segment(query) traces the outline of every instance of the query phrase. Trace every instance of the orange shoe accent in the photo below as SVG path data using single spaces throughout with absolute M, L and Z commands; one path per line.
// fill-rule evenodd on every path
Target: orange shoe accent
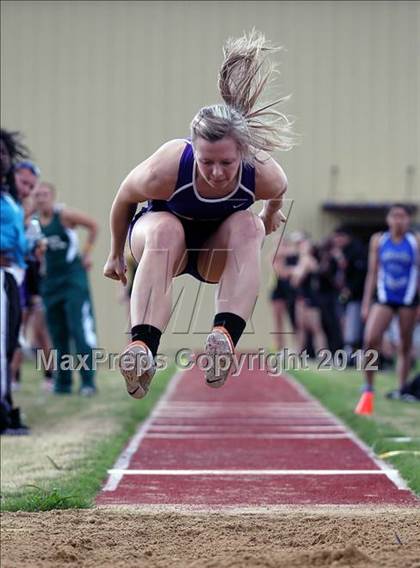
M 369 391 L 363 393 L 354 411 L 355 414 L 362 415 L 372 415 L 374 410 L 374 393 Z
M 214 327 L 213 327 L 212 331 L 218 331 L 224 334 L 227 338 L 229 342 L 231 349 L 231 350 L 233 354 L 235 350 L 232 339 L 229 333 L 225 327 L 221 326 L 216 326 Z
M 135 341 L 130 342 L 125 348 L 122 353 L 122 354 L 126 352 L 129 348 L 135 345 L 139 345 L 143 346 L 146 350 L 146 351 L 150 349 L 148 347 L 143 341 L 139 340 L 135 340 Z

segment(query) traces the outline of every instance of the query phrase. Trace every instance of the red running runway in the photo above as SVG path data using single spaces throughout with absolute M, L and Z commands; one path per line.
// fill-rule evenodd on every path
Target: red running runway
M 148 419 L 141 427 L 109 473 L 109 477 L 97 499 L 97 505 L 137 504 L 142 505 L 244 506 L 328 504 L 418 504 L 395 470 L 379 460 L 340 422 L 290 378 L 271 377 L 263 371 L 244 372 L 238 377 L 231 377 L 222 389 L 210 389 L 205 385 L 202 373 L 197 368 L 174 376 L 166 392 Z

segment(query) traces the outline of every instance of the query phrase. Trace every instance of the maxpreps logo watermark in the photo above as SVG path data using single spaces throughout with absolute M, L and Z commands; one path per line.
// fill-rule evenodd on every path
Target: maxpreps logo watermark
M 332 352 L 327 349 L 320 350 L 312 360 L 306 351 L 298 354 L 286 348 L 278 352 L 267 352 L 261 347 L 257 352 L 247 353 L 237 353 L 232 356 L 228 355 L 219 355 L 211 356 L 205 353 L 197 353 L 187 347 L 179 350 L 172 356 L 158 353 L 153 364 L 142 354 L 137 356 L 109 353 L 102 349 L 92 349 L 91 354 L 64 354 L 60 356 L 57 350 L 52 349 L 47 357 L 41 349 L 36 350 L 36 367 L 38 371 L 47 368 L 53 371 L 74 371 L 91 370 L 96 371 L 100 368 L 105 368 L 112 371 L 118 370 L 121 361 L 125 369 L 134 369 L 138 372 L 144 372 L 154 365 L 157 371 L 162 371 L 174 364 L 177 369 L 185 371 L 196 368 L 204 372 L 214 369 L 216 374 L 230 369 L 231 376 L 239 376 L 242 371 L 260 371 L 265 372 L 272 376 L 280 376 L 285 372 L 315 369 L 325 371 L 332 370 L 341 371 L 350 366 L 356 370 L 378 370 L 378 353 L 374 350 L 359 350 L 349 355 L 343 350 Z

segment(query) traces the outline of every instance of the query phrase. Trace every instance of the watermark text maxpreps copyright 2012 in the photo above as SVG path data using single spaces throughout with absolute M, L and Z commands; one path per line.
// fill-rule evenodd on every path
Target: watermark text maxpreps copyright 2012
M 299 354 L 292 351 L 287 348 L 278 352 L 267 352 L 261 347 L 257 352 L 247 353 L 236 353 L 233 357 L 225 355 L 210 356 L 205 353 L 197 353 L 188 348 L 182 348 L 173 355 L 157 354 L 155 363 L 157 370 L 164 370 L 174 363 L 178 370 L 188 370 L 195 367 L 204 372 L 213 368 L 217 371 L 227 369 L 230 365 L 232 376 L 239 376 L 242 371 L 265 371 L 271 376 L 279 376 L 285 372 L 307 370 L 334 371 L 341 371 L 351 366 L 354 370 L 378 370 L 378 352 L 374 350 L 358 350 L 351 354 L 343 350 L 332 352 L 327 349 L 321 349 L 312 360 L 306 350 Z M 63 370 L 73 371 L 106 369 L 111 370 L 118 370 L 121 355 L 114 353 L 110 353 L 100 348 L 95 348 L 88 354 L 59 354 L 57 350 L 52 349 L 47 356 L 41 349 L 36 350 L 36 367 L 38 371 L 46 367 L 52 371 Z M 132 368 L 147 370 L 150 361 L 143 355 L 134 356 L 130 355 L 124 355 L 124 367 L 132 365 Z

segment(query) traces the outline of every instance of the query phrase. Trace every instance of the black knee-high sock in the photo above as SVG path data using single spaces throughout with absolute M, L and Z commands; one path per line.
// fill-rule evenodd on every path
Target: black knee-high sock
M 227 312 L 223 312 L 215 315 L 214 322 L 214 326 L 223 326 L 229 333 L 233 343 L 235 347 L 236 346 L 246 326 L 246 321 L 238 315 L 231 313 Z
M 149 348 L 152 353 L 153 357 L 156 357 L 162 333 L 159 329 L 151 325 L 145 324 L 141 324 L 139 325 L 135 325 L 131 330 L 132 341 L 143 341 Z

